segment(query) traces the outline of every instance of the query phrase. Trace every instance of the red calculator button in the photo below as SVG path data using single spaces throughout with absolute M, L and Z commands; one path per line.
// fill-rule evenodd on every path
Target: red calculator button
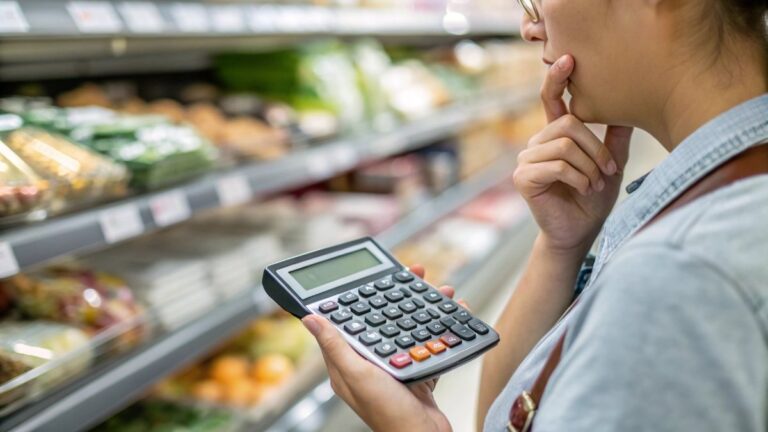
M 410 356 L 406 353 L 400 353 L 394 355 L 390 358 L 389 363 L 393 366 L 399 369 L 406 367 L 412 363 Z
M 441 353 L 447 349 L 446 345 L 442 342 L 438 340 L 432 340 L 434 341 L 430 341 L 425 344 L 426 348 L 434 355 Z
M 447 333 L 440 338 L 440 341 L 449 347 L 453 347 L 461 343 L 462 341 L 459 337 L 451 333 Z

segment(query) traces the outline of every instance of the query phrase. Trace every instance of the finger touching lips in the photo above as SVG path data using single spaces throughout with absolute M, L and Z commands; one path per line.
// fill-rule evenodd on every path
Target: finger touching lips
M 575 63 L 573 59 L 570 55 L 564 55 L 557 60 L 549 69 L 545 77 L 541 92 L 541 97 L 547 117 L 549 123 L 559 118 L 568 113 L 567 107 L 563 99 L 563 97 L 569 82 L 569 78 L 574 70 Z

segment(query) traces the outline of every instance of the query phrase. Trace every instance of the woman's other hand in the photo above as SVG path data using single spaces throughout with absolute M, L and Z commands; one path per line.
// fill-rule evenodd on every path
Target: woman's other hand
M 328 371 L 334 392 L 350 406 L 370 428 L 377 432 L 388 431 L 451 431 L 452 429 L 447 419 L 437 406 L 432 394 L 438 379 L 407 385 L 402 384 L 386 372 L 365 359 L 356 352 L 329 321 L 319 315 L 311 314 L 302 319 L 303 323 L 316 339 L 321 349 Z M 420 266 L 413 266 L 410 271 L 423 279 L 424 269 Z M 455 290 L 448 286 L 440 288 L 441 293 L 452 298 Z
M 514 178 L 516 186 L 527 202 L 541 230 L 540 239 L 555 251 L 575 252 L 583 256 L 592 244 L 618 196 L 623 168 L 627 161 L 632 128 L 609 126 L 603 141 L 598 138 L 576 117 L 568 112 L 563 96 L 575 66 L 574 58 L 566 54 L 553 64 L 546 75 L 541 94 L 548 122 L 545 128 L 530 139 L 528 147 L 519 154 Z

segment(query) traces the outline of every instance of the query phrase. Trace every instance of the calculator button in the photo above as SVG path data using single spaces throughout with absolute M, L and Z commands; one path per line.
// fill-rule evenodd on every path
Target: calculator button
M 370 331 L 364 333 L 359 336 L 359 340 L 365 345 L 368 346 L 373 345 L 381 341 L 381 335 L 374 331 Z
M 446 345 L 440 341 L 438 340 L 434 340 L 426 343 L 425 342 L 425 346 L 433 355 L 441 353 L 447 349 Z
M 446 328 L 441 324 L 437 322 L 432 322 L 428 324 L 427 324 L 426 328 L 433 334 L 435 335 L 439 335 L 445 332 Z
M 387 300 L 394 303 L 403 300 L 404 296 L 400 291 L 392 291 L 388 292 L 384 295 Z
M 386 307 L 388 308 L 383 309 L 383 314 L 388 318 L 392 320 L 398 319 L 399 318 L 403 316 L 403 314 L 397 307 L 393 306 Z
M 343 305 L 349 305 L 358 301 L 359 297 L 355 294 L 352 292 L 348 292 L 338 297 L 338 302 Z
M 402 271 L 394 274 L 394 278 L 399 282 L 404 283 L 412 281 L 415 277 L 410 273 L 406 271 Z
M 392 324 L 387 324 L 380 328 L 379 331 L 382 335 L 388 338 L 391 338 L 398 335 L 400 333 L 400 329 L 396 326 Z
M 462 339 L 469 341 L 469 340 L 473 340 L 476 336 L 474 332 L 470 330 L 466 327 L 460 324 L 456 324 L 450 328 L 451 331 Z
M 394 287 L 394 283 L 392 280 L 388 279 L 381 279 L 383 280 L 376 281 L 374 285 L 378 290 L 383 291 L 390 289 Z
M 412 315 L 411 318 L 415 321 L 421 324 L 427 323 L 428 322 L 432 319 L 427 312 L 421 311 Z
M 429 314 L 431 318 L 436 320 L 436 319 L 440 318 L 440 316 L 438 312 L 433 309 L 427 309 L 427 313 Z
M 458 310 L 458 307 L 455 302 L 449 300 L 442 303 L 438 306 L 440 310 L 447 314 L 450 314 Z
M 332 301 L 326 301 L 319 306 L 319 310 L 323 313 L 326 314 L 338 309 L 338 305 L 336 302 Z
M 425 283 L 421 282 L 414 282 L 409 285 L 410 289 L 414 291 L 420 293 L 425 292 L 428 288 L 428 287 Z
M 431 303 L 435 303 L 441 300 L 442 300 L 442 296 L 437 292 L 435 291 L 431 291 L 426 294 L 422 297 L 428 302 Z
M 416 340 L 421 342 L 430 339 L 432 336 L 428 330 L 422 328 L 411 332 L 411 336 Z M 474 337 L 474 333 L 470 332 Z
M 473 319 L 469 321 L 468 326 L 477 333 L 483 335 L 487 334 L 489 331 L 488 327 L 483 323 L 479 320 L 475 319 Z
M 451 327 L 452 325 L 456 324 L 456 320 L 449 316 L 444 316 L 444 317 L 440 319 L 440 321 L 443 325 L 447 327 Z
M 407 301 L 400 304 L 399 307 L 404 313 L 411 313 L 415 311 L 416 311 L 417 307 L 412 301 Z
M 415 341 L 411 336 L 407 335 L 396 337 L 395 342 L 399 347 L 403 348 L 407 348 L 413 346 L 415 343 Z
M 453 318 L 457 320 L 459 322 L 463 324 L 467 323 L 468 321 L 472 319 L 472 316 L 467 311 L 461 310 L 453 315 Z
M 419 308 L 423 308 L 425 307 L 425 303 L 421 300 L 417 298 L 413 298 L 415 299 L 412 299 L 413 303 Z
M 386 300 L 382 297 L 381 296 L 377 296 L 370 299 L 369 302 L 370 305 L 377 309 L 381 308 L 387 305 L 388 304 Z
M 411 364 L 412 360 L 410 356 L 406 353 L 398 353 L 400 354 L 393 355 L 390 359 L 389 363 L 394 367 L 399 369 L 407 366 Z
M 397 349 L 392 343 L 388 342 L 384 342 L 376 346 L 374 352 L 381 357 L 386 357 L 394 353 Z
M 429 350 L 422 346 L 417 346 L 410 349 L 409 353 L 412 358 L 417 361 L 423 361 L 427 359 L 431 356 Z
M 412 293 L 407 289 L 403 287 L 404 288 L 400 288 L 400 292 L 404 293 L 403 294 L 406 298 L 410 298 L 412 295 Z
M 451 333 L 448 333 L 440 337 L 440 341 L 444 343 L 447 346 L 452 348 L 453 347 L 462 343 L 461 339 L 457 336 Z
M 396 321 L 397 325 L 402 329 L 407 331 L 412 329 L 416 327 L 417 325 L 415 321 L 413 319 L 409 318 L 403 318 Z
M 355 320 L 345 324 L 344 328 L 346 332 L 352 335 L 354 335 L 360 333 L 366 329 L 366 327 L 362 322 L 358 320 Z
M 367 313 L 371 310 L 370 306 L 366 303 L 361 301 L 350 306 L 350 310 L 356 314 L 357 315 L 362 315 Z
M 373 295 L 377 292 L 374 287 L 368 286 L 364 286 L 360 288 L 359 287 L 358 292 L 359 294 L 364 297 L 369 297 Z
M 353 314 L 346 310 L 341 310 L 331 314 L 331 320 L 336 323 L 339 324 L 343 323 L 353 318 Z
M 381 325 L 385 323 L 386 319 L 380 313 L 374 312 L 369 314 L 365 316 L 365 322 L 370 325 L 376 327 Z

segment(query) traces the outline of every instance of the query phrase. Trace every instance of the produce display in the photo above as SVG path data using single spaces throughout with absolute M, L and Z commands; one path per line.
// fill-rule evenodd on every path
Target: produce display
M 239 420 L 227 412 L 212 409 L 187 406 L 165 401 L 151 400 L 144 400 L 130 407 L 91 430 L 95 432 L 142 432 L 146 431 L 161 432 L 225 432 L 238 430 Z

